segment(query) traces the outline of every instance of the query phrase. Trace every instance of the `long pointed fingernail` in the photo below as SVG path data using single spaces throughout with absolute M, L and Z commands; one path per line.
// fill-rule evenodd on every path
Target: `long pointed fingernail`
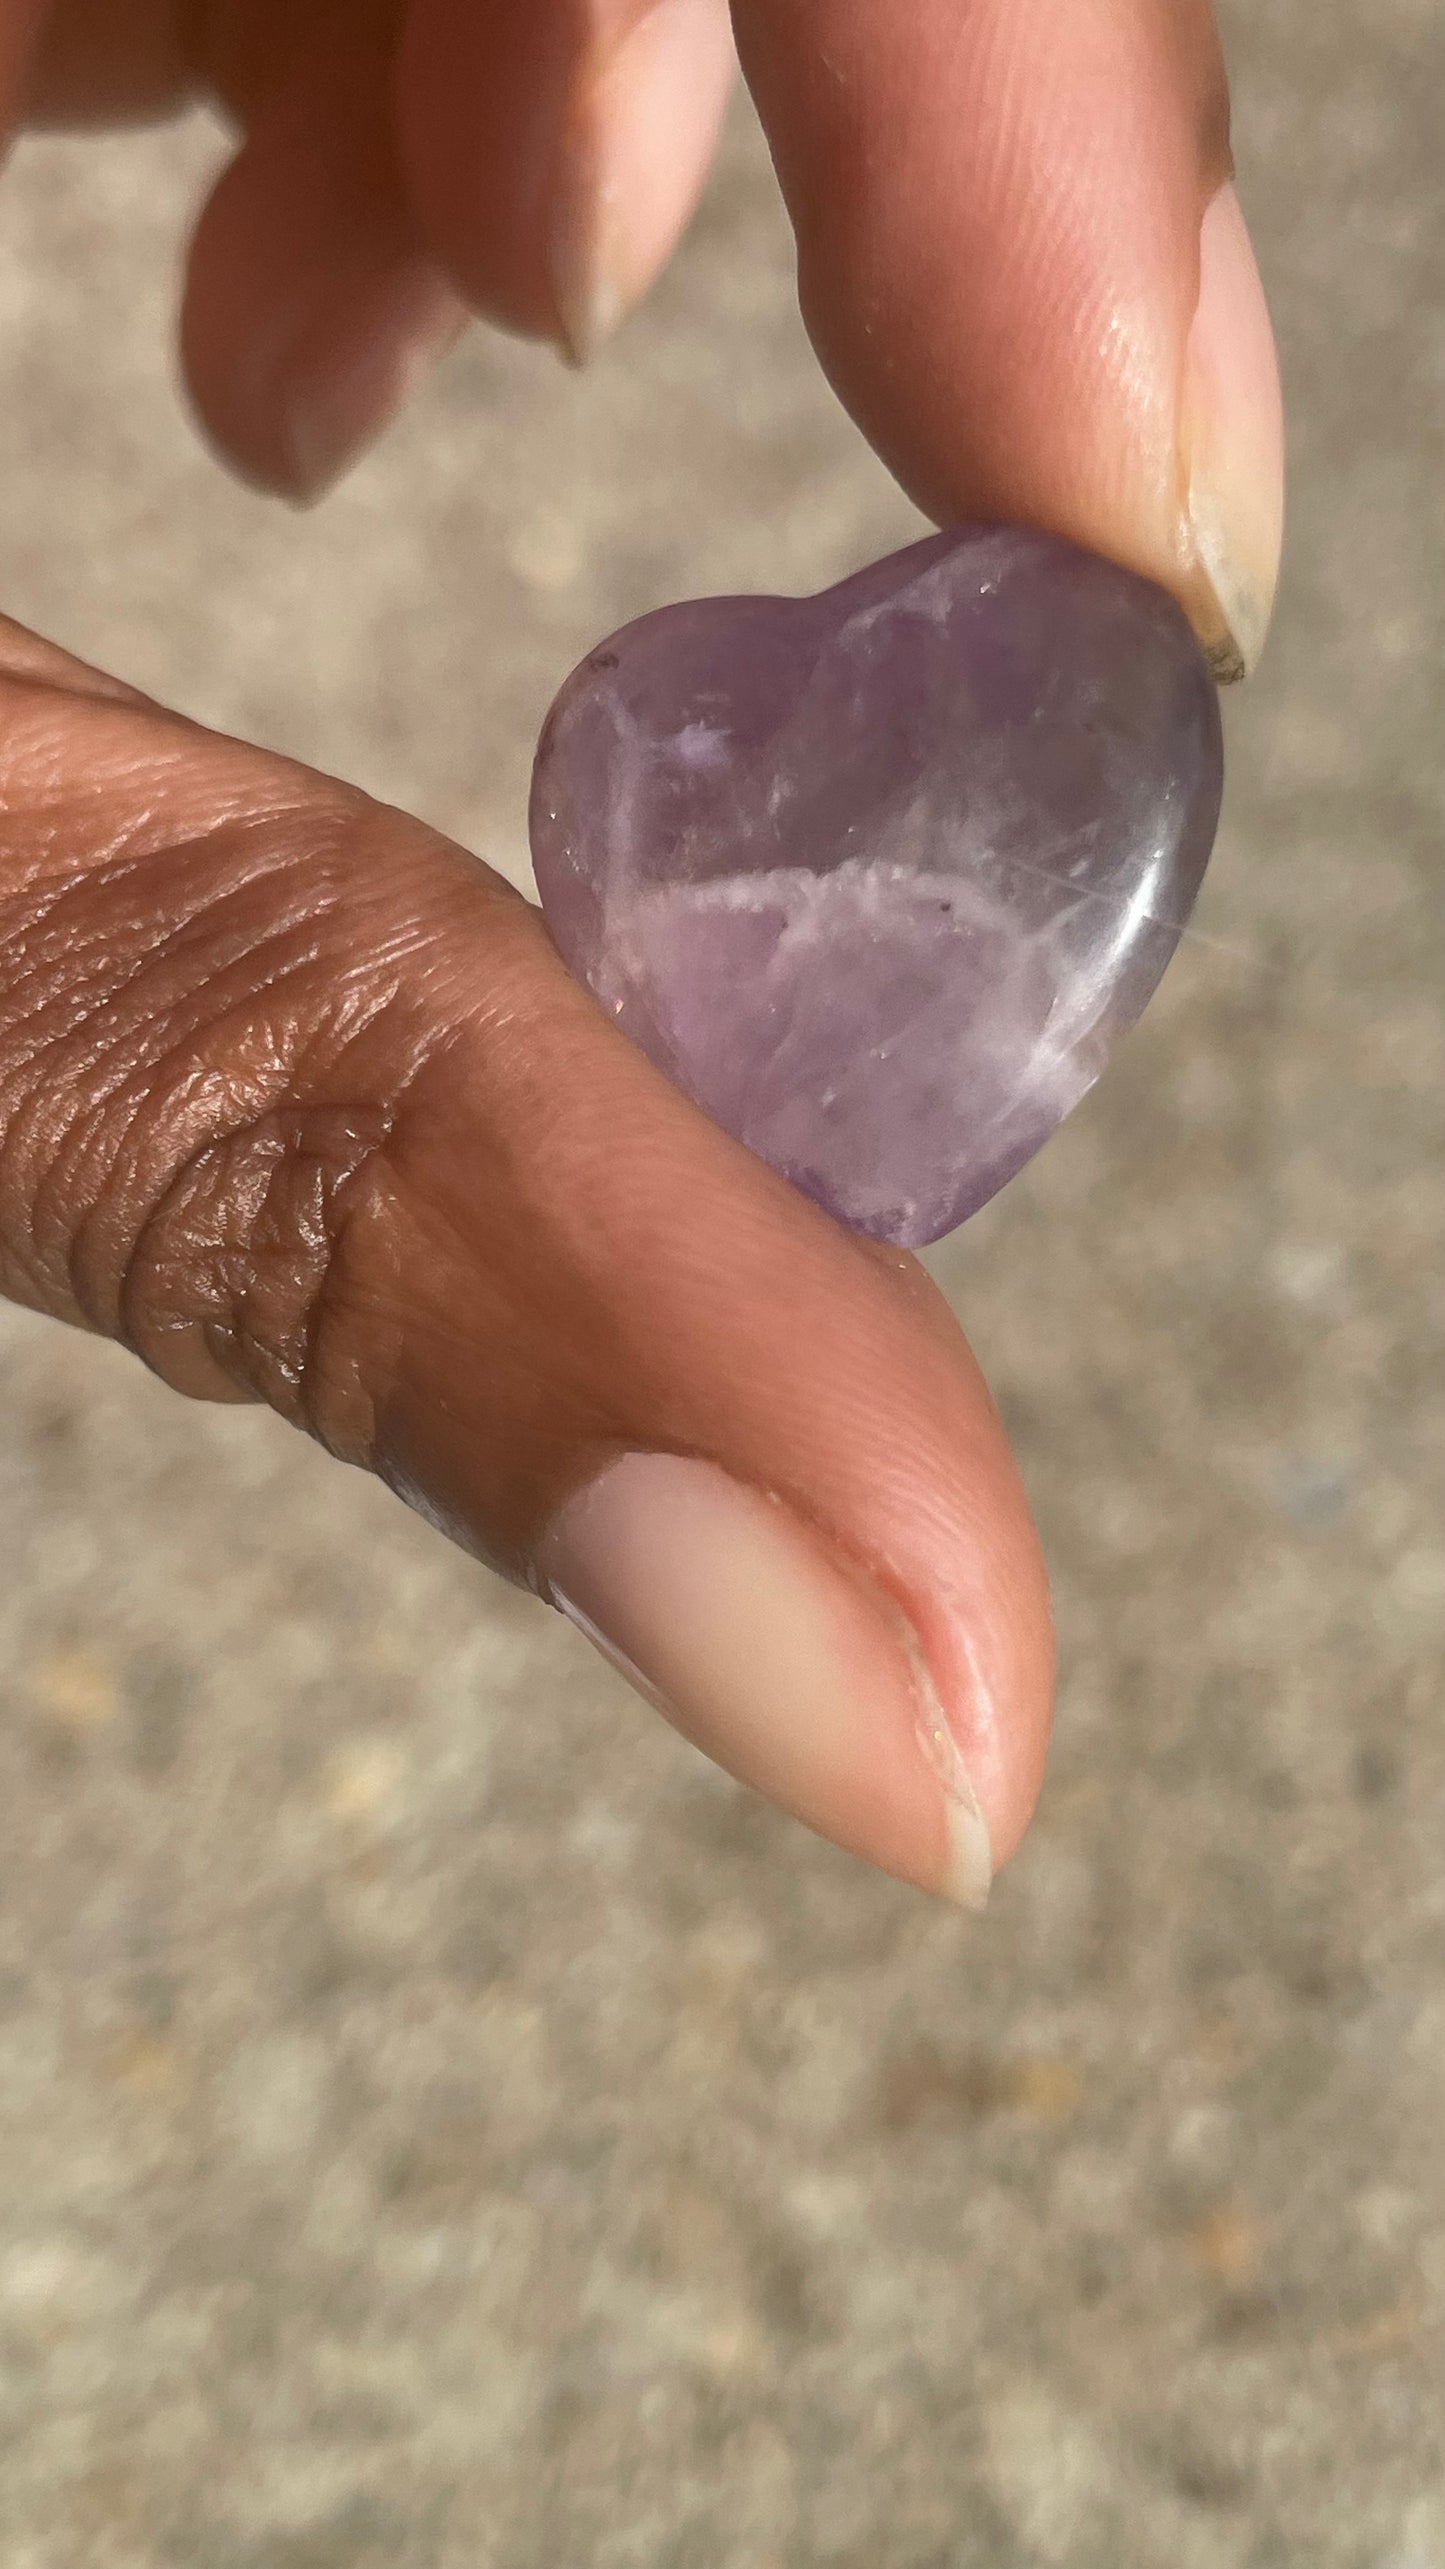
M 316 500 L 360 457 L 404 406 L 421 379 L 454 342 L 465 323 L 466 310 L 440 273 L 419 259 L 369 277 L 338 294 L 334 286 L 315 308 L 302 311 L 292 324 L 274 380 L 280 459 L 277 487 L 302 502 Z
M 726 10 L 718 0 L 655 0 L 599 65 L 584 70 L 567 120 L 551 207 L 550 270 L 561 344 L 574 363 L 585 364 L 643 295 L 670 254 L 696 199 L 713 150 L 732 78 L 734 60 Z
M 713 1464 L 674 1455 L 633 1453 L 620 1458 L 564 1505 L 542 1544 L 537 1565 L 549 1597 L 690 1741 L 786 1811 L 884 1869 L 971 1907 L 982 1907 L 992 1877 L 989 1834 L 961 1750 L 936 1696 L 919 1644 L 898 1608 L 775 1499 L 745 1487 Z
M 1259 659 L 1269 622 L 1279 566 L 1283 509 L 1283 431 L 1277 360 L 1263 289 L 1234 185 L 1226 184 L 1212 197 L 1201 229 L 1199 298 L 1187 345 L 1182 397 L 1180 458 L 1190 567 L 1184 583 L 1197 628 L 1221 680 L 1243 677 Z

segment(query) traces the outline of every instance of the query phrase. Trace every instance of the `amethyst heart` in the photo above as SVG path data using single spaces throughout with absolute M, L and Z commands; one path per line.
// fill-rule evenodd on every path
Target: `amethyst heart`
M 1215 685 L 1184 616 L 1167 594 L 1135 575 L 1035 530 L 985 526 L 928 539 L 811 598 L 731 597 L 674 605 L 641 618 L 588 655 L 562 688 L 542 732 L 533 779 L 530 832 L 543 911 L 565 962 L 644 1051 L 723 1126 L 842 1219 L 871 1235 L 916 1247 L 952 1229 L 1010 1179 L 1084 1094 L 1157 985 L 1193 903 L 1213 840 L 1223 779 Z

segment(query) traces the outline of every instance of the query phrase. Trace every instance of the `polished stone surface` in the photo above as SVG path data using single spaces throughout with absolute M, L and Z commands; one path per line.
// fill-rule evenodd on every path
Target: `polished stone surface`
M 840 1217 L 873 1236 L 918 1247 L 954 1228 L 1014 1175 L 1085 1093 L 1154 990 L 1192 907 L 1213 839 L 1223 781 L 1219 714 L 1204 658 L 1176 604 L 1152 584 L 1034 529 L 982 526 L 924 540 L 811 598 L 708 598 L 658 609 L 594 649 L 561 691 L 540 741 L 531 802 L 532 855 L 545 914 L 564 957 L 619 1025 L 727 1129 Z

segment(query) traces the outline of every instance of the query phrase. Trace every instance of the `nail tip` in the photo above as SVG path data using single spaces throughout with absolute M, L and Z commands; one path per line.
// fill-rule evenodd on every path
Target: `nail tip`
M 348 463 L 315 479 L 289 485 L 281 483 L 275 485 L 275 494 L 298 515 L 308 514 L 318 508 L 345 477 L 350 467 Z
M 987 1907 L 993 1880 L 992 1848 L 987 1825 L 976 1803 L 966 1804 L 951 1796 L 946 1818 L 948 1849 L 945 1877 L 940 1887 L 943 1894 L 954 1906 L 977 1915 Z
M 285 421 L 282 465 L 265 486 L 297 512 L 307 512 L 317 507 L 358 464 L 372 441 L 369 434 L 360 435 L 343 447 L 312 438 L 305 422 L 293 417 Z
M 1240 683 L 1251 672 L 1232 634 L 1205 643 L 1206 658 L 1216 685 L 1222 687 Z
M 940 1894 L 961 1909 L 977 1912 L 985 1908 L 993 1880 L 991 1836 L 962 1752 L 945 1718 L 920 1644 L 909 1627 L 908 1635 L 918 1710 L 918 1741 L 942 1788 L 945 1835 L 945 1855 L 942 1877 L 937 1886 Z
M 287 441 L 279 461 L 264 465 L 213 438 L 207 439 L 211 452 L 229 475 L 245 489 L 262 498 L 279 501 L 297 512 L 309 509 L 324 495 L 329 483 L 318 487 L 305 482 L 299 472 Z
M 625 316 L 623 298 L 608 282 L 595 278 L 583 286 L 554 282 L 557 322 L 556 343 L 565 362 L 575 371 L 582 372 L 593 362 L 613 336 Z
M 1183 560 L 1189 567 L 1184 595 L 1217 680 L 1230 684 L 1252 673 L 1262 654 L 1278 577 L 1283 513 L 1283 432 L 1277 360 L 1266 302 L 1243 213 L 1232 184 L 1219 186 L 1205 211 L 1200 236 L 1199 294 L 1186 345 L 1180 421 Z
M 1273 607 L 1272 585 L 1268 593 L 1252 582 L 1232 576 L 1217 543 L 1211 543 L 1205 526 L 1194 520 L 1195 554 L 1200 576 L 1200 598 L 1196 624 L 1212 674 L 1219 685 L 1237 684 L 1253 673 L 1263 653 Z
M 324 386 L 325 398 L 318 399 L 314 381 L 294 383 L 281 405 L 278 439 L 279 469 L 270 477 L 278 494 L 302 510 L 316 505 L 355 469 L 405 408 L 421 383 L 456 343 L 466 323 L 466 313 L 448 289 L 439 289 L 429 277 L 420 301 L 414 290 L 407 308 L 407 330 L 390 348 L 367 339 L 348 375 Z

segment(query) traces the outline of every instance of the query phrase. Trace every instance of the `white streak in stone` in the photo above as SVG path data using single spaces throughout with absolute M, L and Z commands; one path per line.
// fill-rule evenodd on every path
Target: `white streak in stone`
M 1081 962 L 1073 931 L 1080 901 L 1030 927 L 1014 910 L 980 865 L 949 875 L 921 873 L 905 863 L 849 859 L 826 874 L 793 869 L 672 885 L 615 910 L 608 966 L 593 987 L 616 1014 L 636 1003 L 667 1045 L 686 1055 L 692 1092 L 727 1128 L 815 1193 L 830 1192 L 830 1136 L 844 1138 L 854 1219 L 908 1238 L 932 1217 L 929 1180 L 948 1163 L 946 1139 L 965 1117 L 980 1165 L 1018 1164 L 1095 1080 L 1107 1047 L 1098 1037 L 1113 993 L 1112 938 Z

